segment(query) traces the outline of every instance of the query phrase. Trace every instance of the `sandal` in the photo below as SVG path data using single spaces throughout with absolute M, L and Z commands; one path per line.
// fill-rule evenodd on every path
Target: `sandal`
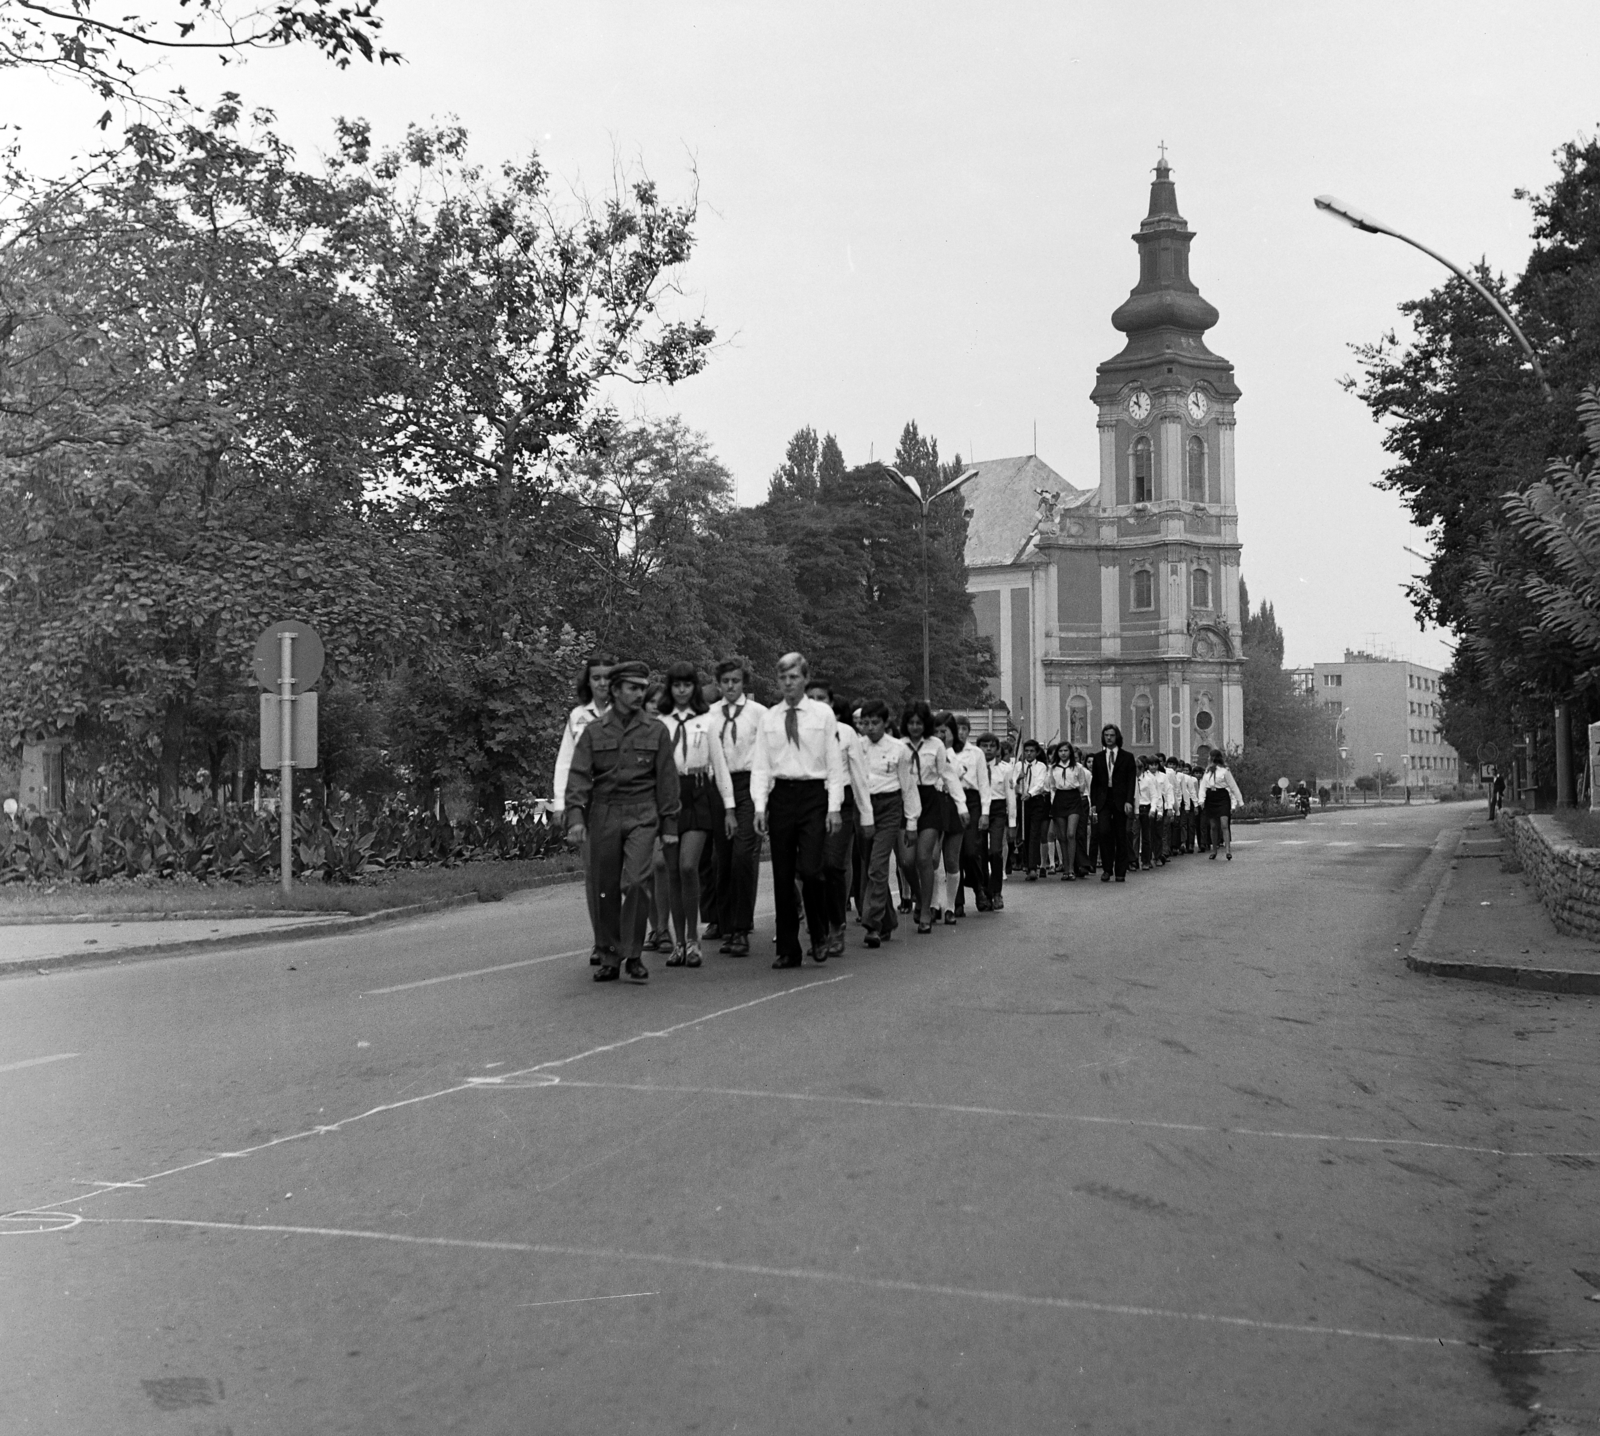
M 624 970 L 629 979 L 635 981 L 645 981 L 650 974 L 640 958 L 634 957 L 628 959 L 624 965 Z
M 685 948 L 681 945 L 675 945 L 670 954 L 665 960 L 664 967 L 678 967 L 686 965 L 686 955 Z
M 916 931 L 920 934 L 928 934 L 932 932 L 933 928 L 931 923 L 923 922 L 919 922 L 916 926 Z
M 608 964 L 597 967 L 593 974 L 593 981 L 598 982 L 606 982 L 618 980 L 621 971 L 617 966 Z
M 693 944 L 688 946 L 683 958 L 683 965 L 690 968 L 699 968 L 702 964 L 702 954 L 698 944 Z
M 957 923 L 957 913 L 950 911 L 945 911 L 943 918 L 944 925 L 949 926 L 955 926 Z

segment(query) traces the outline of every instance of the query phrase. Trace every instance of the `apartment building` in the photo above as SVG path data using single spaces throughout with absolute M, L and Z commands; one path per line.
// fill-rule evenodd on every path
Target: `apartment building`
M 1402 660 L 1385 658 L 1358 650 L 1346 650 L 1342 663 L 1316 663 L 1312 670 L 1312 691 L 1316 700 L 1340 725 L 1341 745 L 1346 751 L 1343 778 L 1350 782 L 1384 768 L 1403 786 L 1423 789 L 1452 786 L 1461 780 L 1457 753 L 1440 735 L 1440 671 Z

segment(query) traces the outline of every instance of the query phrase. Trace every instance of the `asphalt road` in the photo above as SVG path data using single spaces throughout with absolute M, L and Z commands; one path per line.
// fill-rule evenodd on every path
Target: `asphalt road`
M 1397 952 L 1427 902 L 1460 809 L 1433 806 L 1242 829 L 1233 864 L 1190 857 L 1123 885 L 1012 884 L 1007 911 L 885 947 L 794 972 L 712 956 L 700 972 L 654 968 L 648 986 L 591 983 L 581 893 L 559 888 L 372 933 L 0 981 L 0 1321 L 0 1428 L 9 1433 L 561 1433 L 1522 1432 L 1594 1395 L 1600 1356 L 1571 1350 L 1591 1315 L 1566 1268 L 1600 1261 L 1591 1215 L 1600 1156 L 1594 1061 L 1597 1003 L 1430 980 L 1404 972 Z

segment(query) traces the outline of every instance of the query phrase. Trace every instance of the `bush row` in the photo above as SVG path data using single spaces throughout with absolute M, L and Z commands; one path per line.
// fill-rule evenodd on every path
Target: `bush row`
M 173 814 L 149 805 L 79 806 L 64 814 L 0 823 L 0 884 L 30 881 L 89 882 L 122 877 L 186 875 L 199 880 L 246 880 L 278 873 L 279 829 L 276 815 L 194 799 Z M 357 807 L 331 809 L 311 806 L 294 814 L 293 854 L 295 875 L 345 883 L 388 868 L 457 863 L 481 858 L 530 859 L 546 857 L 561 845 L 560 829 L 541 818 L 487 817 L 455 823 L 432 814 L 391 805 L 372 814 Z

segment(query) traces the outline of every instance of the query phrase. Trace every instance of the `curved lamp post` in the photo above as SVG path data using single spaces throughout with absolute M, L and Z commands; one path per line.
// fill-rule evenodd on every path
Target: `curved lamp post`
M 1547 403 L 1554 403 L 1554 396 L 1538 358 L 1525 335 L 1506 309 L 1490 291 L 1463 268 L 1428 246 L 1331 195 L 1324 194 L 1314 197 L 1314 204 L 1321 211 L 1363 232 L 1388 235 L 1421 251 L 1449 269 L 1478 293 L 1493 310 L 1520 345 L 1527 357 Z M 1557 774 L 1557 807 L 1568 807 L 1574 803 L 1571 758 L 1570 704 L 1562 702 L 1555 704 L 1554 722 Z
M 930 658 L 929 586 L 927 556 L 927 526 L 929 509 L 933 501 L 957 490 L 977 476 L 979 470 L 973 467 L 925 498 L 918 483 L 893 466 L 883 465 L 883 471 L 901 482 L 922 508 L 921 538 L 921 555 L 923 586 L 923 699 L 931 703 Z

